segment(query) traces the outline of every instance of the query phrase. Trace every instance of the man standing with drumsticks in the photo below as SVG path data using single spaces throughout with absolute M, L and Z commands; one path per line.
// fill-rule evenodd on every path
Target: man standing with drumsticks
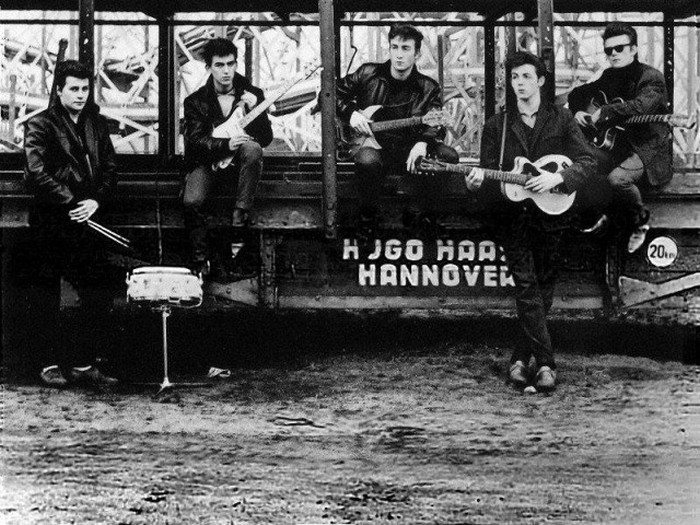
M 185 209 L 185 220 L 190 239 L 193 269 L 198 273 L 207 275 L 210 271 L 208 233 L 206 207 L 211 199 L 225 184 L 236 183 L 235 204 L 232 220 L 233 227 L 246 227 L 248 222 L 248 213 L 252 206 L 263 163 L 262 148 L 270 144 L 273 138 L 271 126 L 267 113 L 262 114 L 254 120 L 238 135 L 228 138 L 217 138 L 212 135 L 215 128 L 226 121 L 241 103 L 247 112 L 264 100 L 263 91 L 249 82 L 245 77 L 237 73 L 237 49 L 231 40 L 216 38 L 205 43 L 202 53 L 207 70 L 211 75 L 203 86 L 184 100 L 184 122 L 185 158 L 191 170 L 186 176 L 183 197 Z M 232 156 L 232 164 L 222 169 L 215 165 L 218 161 Z
M 90 79 L 93 71 L 77 61 L 67 60 L 57 66 L 54 82 L 58 99 L 50 101 L 48 109 L 31 118 L 26 124 L 24 142 L 25 163 L 24 174 L 25 183 L 35 196 L 35 203 L 30 218 L 36 251 L 33 258 L 37 266 L 29 292 L 33 331 L 39 342 L 35 348 L 42 365 L 40 377 L 45 385 L 64 388 L 69 382 L 94 386 L 112 385 L 118 380 L 104 375 L 95 365 L 98 341 L 105 336 L 111 302 L 107 300 L 103 276 L 97 270 L 103 254 L 96 237 L 86 226 L 116 183 L 115 155 L 106 120 L 100 115 L 97 106 L 90 102 Z M 61 277 L 73 285 L 79 293 L 81 309 L 77 322 L 80 329 L 69 335 L 60 325 Z

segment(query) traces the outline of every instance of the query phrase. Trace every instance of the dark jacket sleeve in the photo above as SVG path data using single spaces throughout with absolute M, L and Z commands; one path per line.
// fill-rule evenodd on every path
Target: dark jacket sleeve
M 666 113 L 667 109 L 665 104 L 666 98 L 666 88 L 663 76 L 659 71 L 652 69 L 648 69 L 643 73 L 637 86 L 636 95 L 633 99 L 604 106 L 601 109 L 600 122 L 606 126 L 613 126 L 618 124 L 623 121 L 626 117 L 645 114 Z
M 586 112 L 589 108 L 591 100 L 598 89 L 597 80 L 595 82 L 584 84 L 573 89 L 568 95 L 568 102 L 571 113 L 575 115 L 577 112 L 582 111 Z
M 572 165 L 564 169 L 561 173 L 565 185 L 569 192 L 579 190 L 595 175 L 597 167 L 596 160 L 580 128 L 571 114 L 568 110 L 561 108 L 561 113 L 560 117 L 563 121 L 564 135 L 567 139 L 567 152 L 568 156 L 572 161 Z
M 72 170 L 73 168 L 69 165 L 63 168 L 56 173 L 49 173 L 47 160 L 48 150 L 48 140 L 58 140 L 54 137 L 49 137 L 50 127 L 44 119 L 39 117 L 31 119 L 26 123 L 24 138 L 25 165 L 24 170 L 24 181 L 29 190 L 41 200 L 52 204 L 69 205 L 75 200 L 75 196 L 66 183 L 60 182 L 62 180 L 70 180 L 75 175 L 68 173 L 62 173 L 63 170 Z
M 186 152 L 186 157 L 197 160 L 197 162 L 210 162 L 221 159 L 231 153 L 228 139 L 212 137 L 213 126 L 203 113 L 202 109 L 199 102 L 195 97 L 187 97 L 184 103 L 184 136 Z
M 271 125 L 267 111 L 265 111 L 246 127 L 245 131 L 251 136 L 263 147 L 269 146 L 273 139 L 273 135 Z M 257 106 L 265 100 L 265 99 L 263 90 L 255 86 L 249 84 L 245 89 L 257 97 Z
M 338 81 L 336 89 L 336 112 L 338 117 L 348 123 L 353 112 L 359 110 L 356 102 L 359 86 L 363 84 L 364 73 L 367 66 L 363 65 L 354 72 L 344 77 Z

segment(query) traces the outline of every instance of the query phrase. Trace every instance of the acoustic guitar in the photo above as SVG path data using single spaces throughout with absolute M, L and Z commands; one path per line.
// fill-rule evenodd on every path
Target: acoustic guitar
M 620 134 L 627 132 L 623 125 L 629 125 L 653 123 L 665 123 L 677 127 L 692 128 L 695 124 L 692 117 L 676 114 L 646 114 L 628 117 L 620 124 L 608 127 L 597 126 L 595 125 L 591 128 L 583 128 L 584 133 L 593 145 L 598 148 L 607 151 L 612 151 L 616 146 Z M 615 98 L 609 101 L 607 96 L 603 91 L 599 91 L 597 95 L 591 99 L 587 112 L 591 114 L 604 106 L 625 101 L 621 98 Z
M 535 193 L 523 187 L 527 181 L 544 173 L 556 173 L 571 165 L 572 161 L 564 155 L 551 154 L 542 157 L 533 163 L 524 157 L 516 157 L 513 171 L 504 171 L 481 168 L 486 179 L 501 181 L 501 190 L 505 197 L 514 202 L 518 202 L 530 199 L 542 211 L 550 215 L 559 215 L 571 208 L 576 196 L 576 192 L 567 193 L 556 188 L 542 193 Z M 423 172 L 432 173 L 449 172 L 467 175 L 475 168 L 471 166 L 447 163 L 434 159 L 422 158 L 419 163 L 418 170 Z

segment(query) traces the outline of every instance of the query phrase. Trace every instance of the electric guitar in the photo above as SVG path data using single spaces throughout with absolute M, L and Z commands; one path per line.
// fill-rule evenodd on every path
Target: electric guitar
M 666 123 L 672 126 L 679 127 L 690 128 L 694 127 L 695 123 L 691 117 L 677 114 L 646 114 L 628 117 L 620 124 L 611 127 L 601 128 L 594 126 L 591 128 L 583 128 L 584 134 L 595 147 L 608 151 L 612 151 L 615 147 L 620 133 L 624 133 L 626 130 L 622 124 L 628 125 L 652 123 Z M 608 101 L 607 95 L 603 91 L 599 91 L 597 95 L 591 99 L 587 112 L 591 114 L 604 106 L 625 101 L 619 97 Z
M 505 197 L 514 202 L 519 202 L 530 198 L 540 210 L 550 215 L 559 215 L 567 211 L 572 205 L 576 196 L 576 192 L 566 193 L 555 188 L 543 193 L 536 193 L 524 188 L 527 181 L 544 173 L 556 173 L 571 165 L 572 161 L 564 155 L 551 154 L 542 157 L 533 163 L 524 157 L 516 157 L 513 171 L 504 171 L 481 168 L 486 179 L 501 181 L 501 190 Z M 444 172 L 461 173 L 467 176 L 475 167 L 457 164 L 450 164 L 434 159 L 422 158 L 419 163 L 418 170 L 423 172 L 434 173 Z
M 240 135 L 245 134 L 245 128 L 249 125 L 296 84 L 304 79 L 308 78 L 322 67 L 318 65 L 307 66 L 302 76 L 292 79 L 286 82 L 276 90 L 266 96 L 265 100 L 246 113 L 244 103 L 240 101 L 226 121 L 213 129 L 212 137 L 228 139 Z M 224 169 L 232 163 L 233 159 L 233 154 L 211 164 L 214 171 Z
M 347 123 L 336 119 L 336 128 L 338 143 L 338 157 L 342 159 L 350 159 L 362 147 L 371 147 L 375 149 L 383 149 L 375 137 L 358 133 Z M 432 109 L 425 115 L 406 118 L 387 120 L 381 120 L 369 123 L 373 133 L 381 132 L 411 127 L 423 124 L 430 126 L 441 127 L 446 125 L 450 119 L 449 114 L 443 110 Z M 376 117 L 380 117 L 383 106 L 379 105 L 373 105 L 359 111 L 362 115 L 371 120 Z

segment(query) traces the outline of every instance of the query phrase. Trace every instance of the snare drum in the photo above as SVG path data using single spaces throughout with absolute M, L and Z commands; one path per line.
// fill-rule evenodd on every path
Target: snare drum
M 135 268 L 127 277 L 127 301 L 147 303 L 154 305 L 165 304 L 171 304 L 184 307 L 192 307 L 199 306 L 203 299 L 202 280 L 187 268 L 159 266 Z

